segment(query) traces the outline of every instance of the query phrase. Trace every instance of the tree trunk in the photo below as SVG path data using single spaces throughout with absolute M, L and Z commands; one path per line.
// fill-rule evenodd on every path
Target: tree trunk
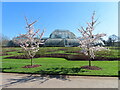
M 89 62 L 89 66 L 91 66 L 91 58 L 92 57 L 88 56 Z M 90 56 L 89 48 L 88 47 L 88 51 L 87 51 Z
M 91 66 L 91 57 L 89 60 L 89 66 Z
M 33 62 L 32 61 L 33 61 L 33 57 L 31 57 L 31 65 L 31 67 Z

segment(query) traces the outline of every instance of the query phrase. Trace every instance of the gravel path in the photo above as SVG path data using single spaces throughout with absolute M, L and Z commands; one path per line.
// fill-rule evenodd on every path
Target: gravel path
M 54 75 L 48 76 L 42 76 L 37 74 L 35 75 L 27 74 L 23 74 L 7 73 L 0 73 L 0 77 L 2 74 L 2 78 L 1 77 L 0 79 L 2 79 L 2 86 L 1 84 L 0 87 L 5 88 L 118 88 L 118 78 L 116 77 L 100 77 L 84 76 L 59 76 L 61 75 L 53 76 Z

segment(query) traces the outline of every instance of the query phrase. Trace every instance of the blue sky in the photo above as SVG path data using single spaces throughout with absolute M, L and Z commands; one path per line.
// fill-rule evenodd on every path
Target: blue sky
M 46 33 L 45 31 L 44 37 L 49 37 L 50 34 L 56 29 L 70 30 L 72 32 L 77 36 L 78 36 L 79 38 L 80 34 L 77 29 L 81 26 L 85 27 L 86 26 L 86 22 L 88 22 L 91 20 L 91 16 L 94 10 L 95 12 L 96 10 L 96 18 L 100 18 L 99 19 L 98 21 L 101 23 L 96 27 L 94 32 L 95 34 L 100 33 L 106 33 L 107 35 L 108 36 L 114 34 L 118 35 L 118 3 L 116 2 L 6 2 L 2 3 L 2 33 L 6 36 L 7 36 L 11 39 L 16 36 L 20 34 L 26 33 L 25 25 L 26 27 L 26 25 L 24 17 L 25 15 L 31 21 L 33 21 L 39 18 L 40 18 L 38 22 L 34 25 L 36 29 L 40 28 L 41 30 L 42 31 L 45 27 L 46 29 Z

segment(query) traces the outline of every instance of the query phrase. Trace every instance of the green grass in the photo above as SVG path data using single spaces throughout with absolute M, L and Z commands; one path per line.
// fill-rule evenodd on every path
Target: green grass
M 66 59 L 60 58 L 35 58 L 34 60 L 34 64 L 42 65 L 41 67 L 31 68 L 20 68 L 23 66 L 28 65 L 30 64 L 30 60 L 28 59 L 16 59 L 18 60 L 14 59 L 4 59 L 4 61 L 2 63 L 3 72 L 10 72 L 27 73 L 33 73 L 50 74 L 63 74 L 80 75 L 101 75 L 112 76 L 116 76 L 118 75 L 117 70 L 118 72 L 118 61 L 94 61 L 93 60 L 92 65 L 97 66 L 102 68 L 102 70 L 90 70 L 80 69 L 81 66 L 88 65 L 88 61 L 67 61 Z
M 82 66 L 88 65 L 88 61 L 69 61 L 63 58 L 34 58 L 33 60 L 34 64 L 33 62 L 34 66 L 35 64 L 42 65 L 41 67 L 31 68 L 21 68 L 26 65 L 30 65 L 30 59 L 4 59 L 4 57 L 14 56 L 15 55 L 19 55 L 23 53 L 18 53 L 18 51 L 22 49 L 18 48 L 11 48 L 13 49 L 8 48 L 7 50 L 5 49 L 7 48 L 3 48 L 4 51 L 7 51 L 8 49 L 11 50 L 18 50 L 16 51 L 6 52 L 12 55 L 2 56 L 2 72 L 8 72 L 25 73 L 31 73 L 48 74 L 58 74 L 75 75 L 87 75 L 104 76 L 118 76 L 118 61 L 92 61 L 92 65 L 95 66 L 97 66 L 103 69 L 101 70 L 89 70 L 79 68 Z M 68 51 L 77 51 L 81 49 L 77 47 L 41 47 L 39 52 L 38 53 L 38 54 L 59 53 L 67 53 L 64 51 L 59 49 L 66 49 Z M 118 55 L 118 50 L 111 49 L 113 50 L 110 51 L 105 53 L 108 53 L 104 56 L 109 57 L 117 57 Z M 102 55 L 106 52 L 100 51 L 102 52 L 98 52 L 95 54 L 99 53 L 99 56 L 98 54 L 99 58 L 101 53 Z M 58 50 L 54 52 L 46 52 L 49 50 Z M 72 54 L 76 54 L 74 53 L 69 53 Z M 111 56 L 109 54 L 110 52 Z

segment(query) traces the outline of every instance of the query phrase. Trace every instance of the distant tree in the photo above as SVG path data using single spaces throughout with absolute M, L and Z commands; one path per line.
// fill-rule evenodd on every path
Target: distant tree
M 12 40 L 10 40 L 7 44 L 8 47 L 18 47 L 19 45 Z
M 110 38 L 108 38 L 107 42 L 107 46 L 112 46 L 112 39 Z
M 9 44 L 10 39 L 6 36 L 2 34 L 0 34 L 0 46 L 7 46 L 8 42 Z
M 118 39 L 118 35 L 117 37 L 114 33 L 112 36 L 111 34 L 108 38 L 108 46 L 114 46 L 115 41 L 119 40 Z

